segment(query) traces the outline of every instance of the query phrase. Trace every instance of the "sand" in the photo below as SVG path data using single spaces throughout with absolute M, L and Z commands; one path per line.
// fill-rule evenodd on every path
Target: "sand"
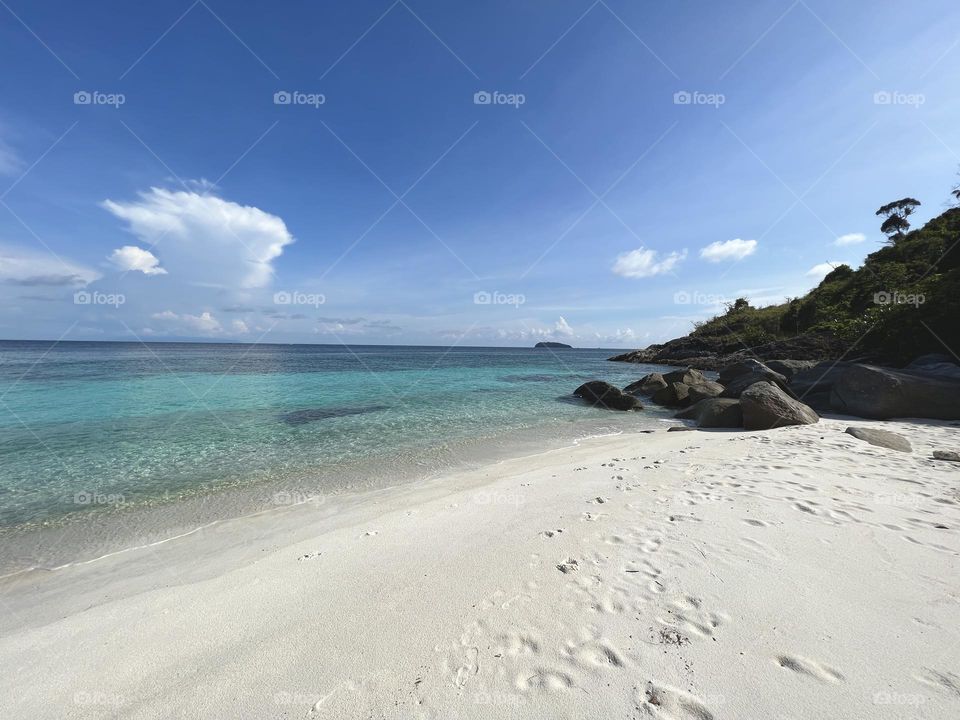
M 664 432 L 593 438 L 573 447 L 508 461 L 412 487 L 379 492 L 349 503 L 316 502 L 219 524 L 185 537 L 57 570 L 4 580 L 0 659 L 5 718 L 551 718 L 660 718 L 677 720 L 811 718 L 960 718 L 960 465 L 931 459 L 932 449 L 957 449 L 960 429 L 945 424 L 824 420 L 819 425 L 760 432 Z M 849 425 L 882 427 L 910 438 L 912 454 L 870 445 L 842 432 Z

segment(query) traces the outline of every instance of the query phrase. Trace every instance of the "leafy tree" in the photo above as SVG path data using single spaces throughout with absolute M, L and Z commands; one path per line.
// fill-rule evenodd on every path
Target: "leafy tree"
M 907 197 L 884 205 L 876 213 L 877 217 L 882 215 L 885 219 L 881 226 L 881 231 L 887 235 L 890 243 L 894 244 L 903 238 L 910 226 L 907 219 L 921 203 L 915 199 Z

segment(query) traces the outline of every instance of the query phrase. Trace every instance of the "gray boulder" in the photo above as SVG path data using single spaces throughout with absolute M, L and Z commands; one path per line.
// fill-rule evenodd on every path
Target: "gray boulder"
M 669 407 L 684 407 L 689 405 L 689 386 L 684 383 L 678 382 L 671 382 L 653 394 L 652 399 L 657 404 Z
M 785 359 L 783 360 L 774 360 L 766 361 L 765 364 L 768 368 L 784 376 L 789 381 L 799 372 L 810 369 L 816 365 L 816 362 L 811 360 L 801 360 Z
M 688 394 L 689 402 L 693 404 L 707 398 L 718 397 L 724 391 L 724 387 L 719 383 L 707 380 L 702 383 L 688 386 Z
M 960 453 L 952 451 L 945 451 L 937 450 L 933 452 L 933 458 L 938 460 L 954 462 L 960 463 Z
M 960 379 L 960 366 L 952 357 L 942 354 L 928 354 L 920 357 L 916 359 L 907 366 L 904 370 L 924 375 Z
M 682 383 L 688 385 L 693 385 L 702 383 L 708 381 L 700 370 L 689 368 L 680 370 L 673 371 L 663 375 L 664 380 L 668 383 Z
M 754 359 L 748 359 L 726 366 L 720 370 L 718 380 L 721 384 L 726 385 L 739 376 L 751 373 L 766 373 L 771 369 L 759 361 Z
M 625 411 L 643 409 L 643 405 L 636 397 L 625 393 L 618 388 L 606 382 L 597 380 L 588 382 L 577 388 L 573 394 L 596 406 L 604 407 L 609 409 Z
M 960 381 L 942 377 L 924 375 L 868 365 L 852 364 L 845 369 L 831 389 L 831 406 L 836 412 L 874 419 L 909 417 L 953 420 L 960 419 Z
M 623 391 L 630 394 L 650 396 L 660 389 L 667 386 L 667 382 L 664 379 L 663 375 L 659 373 L 652 373 L 645 376 L 639 380 L 626 386 Z
M 789 396 L 796 398 L 796 396 L 787 384 L 786 379 L 772 371 L 768 370 L 766 371 L 753 371 L 737 376 L 726 385 L 721 397 L 734 398 L 739 398 L 746 389 L 758 382 L 765 382 L 776 386 Z
M 700 401 L 693 405 L 678 412 L 675 417 L 679 419 L 695 420 L 700 428 L 739 428 L 743 426 L 743 416 L 740 401 L 735 399 L 721 398 L 709 398 Z
M 829 393 L 840 376 L 853 363 L 844 361 L 839 362 L 833 361 L 826 361 L 817 363 L 814 367 L 796 372 L 790 380 L 790 388 L 801 398 L 816 393 L 825 392 Z
M 788 395 L 777 386 L 768 382 L 758 382 L 745 389 L 740 396 L 745 430 L 762 430 L 793 425 L 813 424 L 819 422 L 819 417 L 813 409 Z
M 912 452 L 912 448 L 910 442 L 903 436 L 890 431 L 873 428 L 849 427 L 844 431 L 848 434 L 858 439 L 869 443 L 873 445 L 903 452 Z

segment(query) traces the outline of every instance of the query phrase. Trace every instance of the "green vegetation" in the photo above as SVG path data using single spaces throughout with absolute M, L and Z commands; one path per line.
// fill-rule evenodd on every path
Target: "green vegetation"
M 890 236 L 890 243 L 868 256 L 857 271 L 843 264 L 833 270 L 819 285 L 804 296 L 779 305 L 754 309 L 744 298 L 728 305 L 725 313 L 697 325 L 690 337 L 703 339 L 728 337 L 732 333 L 747 346 L 811 335 L 822 335 L 840 340 L 853 356 L 868 354 L 892 363 L 903 363 L 925 353 L 960 353 L 960 208 L 952 208 L 919 229 L 908 232 L 906 219 L 918 202 L 908 198 L 882 207 L 878 214 L 886 217 L 883 231 Z M 960 199 L 960 187 L 950 193 Z

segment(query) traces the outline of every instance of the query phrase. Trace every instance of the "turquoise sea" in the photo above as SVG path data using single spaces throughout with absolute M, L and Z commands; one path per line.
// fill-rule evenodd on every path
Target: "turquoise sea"
M 485 454 L 495 456 L 519 442 L 565 442 L 587 434 L 656 426 L 668 414 L 656 408 L 625 414 L 590 408 L 569 395 L 586 379 L 601 378 L 622 386 L 654 368 L 606 361 L 616 350 L 579 350 L 239 344 L 34 342 L 0 341 L 0 530 L 59 523 L 99 511 L 165 503 L 227 489 L 295 487 L 310 491 L 376 486 L 403 476 L 427 475 Z

